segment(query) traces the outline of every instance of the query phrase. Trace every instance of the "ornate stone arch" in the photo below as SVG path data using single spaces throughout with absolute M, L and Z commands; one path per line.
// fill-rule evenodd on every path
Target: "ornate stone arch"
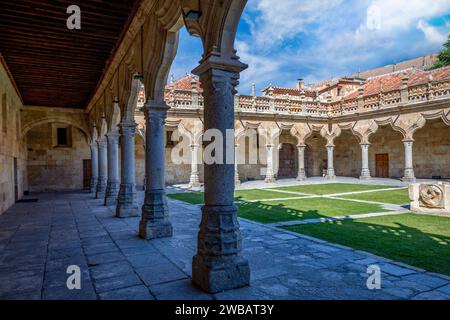
M 351 129 L 352 133 L 358 137 L 360 144 L 370 144 L 369 139 L 371 134 L 375 133 L 378 129 L 378 125 L 376 121 L 369 119 L 371 120 L 360 120 L 353 123 L 352 122 Z
M 412 114 L 402 114 L 396 117 L 396 118 L 392 123 L 392 127 L 393 129 L 402 133 L 405 141 L 409 140 L 411 141 L 415 140 L 413 138 L 414 132 L 425 125 L 426 121 L 422 114 L 418 113 Z
M 292 127 L 290 131 L 293 136 L 297 138 L 297 146 L 305 146 L 306 144 L 305 142 L 308 137 L 310 137 L 313 131 L 309 124 L 307 123 L 297 123 L 292 126 Z
M 321 136 L 326 139 L 327 143 L 327 146 L 334 146 L 334 141 L 341 133 L 341 128 L 336 124 L 333 124 L 329 125 L 323 125 L 320 131 Z

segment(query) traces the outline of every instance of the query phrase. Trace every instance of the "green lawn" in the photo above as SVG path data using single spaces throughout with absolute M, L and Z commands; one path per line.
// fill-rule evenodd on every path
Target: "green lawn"
M 293 197 L 302 197 L 299 195 L 297 196 L 293 194 L 276 192 L 263 190 L 259 189 L 254 189 L 250 190 L 239 190 L 235 191 L 235 200 L 247 200 L 269 199 Z M 186 202 L 193 204 L 202 204 L 204 201 L 203 192 L 186 192 L 180 193 L 168 194 L 168 197 Z
M 332 217 L 375 212 L 382 212 L 386 211 L 381 205 L 361 203 L 342 200 L 315 198 L 305 199 L 287 200 L 245 203 L 238 203 L 238 216 L 262 223 L 272 223 L 284 221 L 310 219 L 325 217 Z
M 379 191 L 381 192 L 366 193 L 350 195 L 345 196 L 341 196 L 341 198 L 346 198 L 371 201 L 388 203 L 401 205 L 410 203 L 409 202 L 408 189 L 399 189 L 401 190 Z
M 186 202 L 192 204 L 200 204 L 204 203 L 204 201 L 203 192 L 183 192 L 181 193 L 177 193 L 167 194 L 168 197 L 174 199 Z
M 431 271 L 450 275 L 450 218 L 426 215 L 408 214 L 340 221 L 284 227 L 289 230 L 369 252 Z
M 334 183 L 328 184 L 315 184 L 285 187 L 273 188 L 281 191 L 283 190 L 297 192 L 317 195 L 321 195 L 350 192 L 357 191 L 374 190 L 379 189 L 396 188 L 392 186 L 380 185 L 366 185 L 356 184 Z

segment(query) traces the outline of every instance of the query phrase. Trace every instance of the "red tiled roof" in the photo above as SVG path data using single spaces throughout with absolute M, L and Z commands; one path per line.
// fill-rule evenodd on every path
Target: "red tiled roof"
M 429 82 L 431 76 L 433 80 L 438 81 L 448 79 L 450 78 L 450 66 L 430 71 L 425 71 L 413 68 L 405 71 L 392 73 L 374 77 L 367 79 L 364 85 L 364 96 L 379 94 L 381 91 L 386 92 L 395 90 L 399 90 L 402 86 L 402 80 L 406 74 L 408 78 L 408 86 L 412 86 Z M 359 94 L 358 90 L 345 96 L 345 99 L 349 99 L 356 98 Z
M 195 83 L 195 88 L 199 91 L 201 91 L 201 84 L 197 76 L 196 76 L 188 74 L 181 78 L 174 81 L 170 84 L 168 85 L 173 85 L 174 89 L 183 90 L 192 90 L 192 81 L 195 80 L 196 84 Z

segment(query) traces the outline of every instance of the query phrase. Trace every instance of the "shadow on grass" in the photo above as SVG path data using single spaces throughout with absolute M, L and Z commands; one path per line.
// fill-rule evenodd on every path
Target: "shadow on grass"
M 325 218 L 375 212 L 381 212 L 386 211 L 383 207 L 377 204 L 370 204 L 337 199 L 331 199 L 317 198 L 286 200 L 260 201 L 256 201 L 248 202 L 248 196 L 235 196 L 238 206 L 238 216 L 265 224 L 286 221 L 312 219 Z M 180 193 L 167 195 L 171 198 L 187 202 L 193 204 L 201 204 L 204 202 L 203 193 L 199 192 L 191 192 L 187 193 Z
M 401 214 L 403 215 L 388 216 L 356 220 L 337 221 L 322 223 L 284 227 L 284 229 L 311 236 L 357 249 L 370 252 L 390 259 L 408 264 L 434 272 L 450 275 L 450 219 L 443 217 L 421 216 L 413 214 Z

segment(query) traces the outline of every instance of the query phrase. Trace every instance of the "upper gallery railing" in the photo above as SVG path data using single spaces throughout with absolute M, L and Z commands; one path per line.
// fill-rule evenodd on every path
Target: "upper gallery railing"
M 294 96 L 286 95 L 281 97 L 263 96 L 235 95 L 234 103 L 236 112 L 241 112 L 261 114 L 293 114 L 301 116 L 330 117 L 371 111 L 389 108 L 404 105 L 450 97 L 450 80 L 438 81 L 431 80 L 425 83 L 410 86 L 404 85 L 399 89 L 381 92 L 376 94 L 368 95 L 363 95 L 361 89 L 355 98 L 341 98 L 335 101 L 320 101 L 318 100 L 310 101 L 301 96 Z M 203 96 L 195 90 L 191 90 L 168 88 L 165 93 L 166 102 L 172 109 L 203 109 Z

